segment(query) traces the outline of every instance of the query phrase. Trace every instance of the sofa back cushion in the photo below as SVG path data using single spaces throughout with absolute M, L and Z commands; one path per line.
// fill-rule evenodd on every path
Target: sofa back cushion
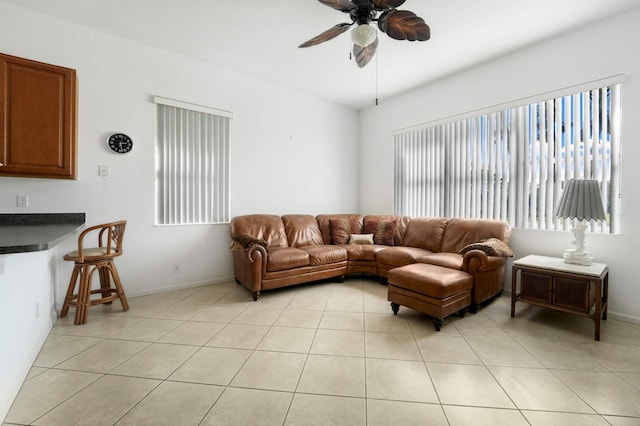
M 445 228 L 441 251 L 444 252 L 458 253 L 461 249 L 470 244 L 475 243 L 491 238 L 496 238 L 506 243 L 510 242 L 509 241 L 511 229 L 508 223 L 499 220 L 479 219 L 462 219 L 457 218 L 449 220 Z
M 268 247 L 288 247 L 287 238 L 283 222 L 279 216 L 262 214 L 253 214 L 234 217 L 229 223 L 231 236 L 242 234 L 247 234 L 257 239 L 261 239 L 267 242 Z
M 289 247 L 302 247 L 323 244 L 323 239 L 315 217 L 311 215 L 294 214 L 282 216 L 282 221 L 284 225 Z
M 409 221 L 402 243 L 403 246 L 420 248 L 440 253 L 445 229 L 448 219 L 444 218 L 414 218 Z
M 333 220 L 335 224 L 337 220 L 341 221 L 345 221 L 353 225 L 357 224 L 357 232 L 352 233 L 362 233 L 362 229 L 363 217 L 358 214 L 330 214 L 328 215 L 320 215 L 316 216 L 316 220 L 319 227 L 324 244 L 332 244 L 331 230 L 331 226 L 330 221 Z

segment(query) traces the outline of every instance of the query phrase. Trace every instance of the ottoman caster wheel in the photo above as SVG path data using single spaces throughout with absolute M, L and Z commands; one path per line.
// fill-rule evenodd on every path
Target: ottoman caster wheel
M 259 291 L 255 291 L 252 293 L 252 297 L 254 301 L 257 301 L 260 296 L 260 292 Z
M 398 315 L 397 314 L 399 310 L 400 305 L 393 302 L 391 302 L 391 307 L 394 314 L 394 315 Z
M 444 321 L 443 319 L 435 318 L 432 321 L 435 329 L 438 333 L 440 331 Z

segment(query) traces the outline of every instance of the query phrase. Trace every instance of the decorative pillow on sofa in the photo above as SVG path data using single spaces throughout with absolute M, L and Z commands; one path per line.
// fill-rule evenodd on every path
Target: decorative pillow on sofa
M 373 234 L 351 234 L 349 238 L 349 244 L 352 245 L 371 245 L 374 243 L 373 238 Z
M 489 238 L 491 239 L 484 240 L 478 243 L 469 244 L 460 250 L 459 253 L 463 255 L 472 250 L 480 250 L 484 252 L 489 256 L 512 257 L 514 256 L 514 254 L 510 247 L 502 241 L 496 238 Z
M 233 251 L 244 250 L 248 250 L 252 246 L 256 244 L 262 246 L 266 249 L 268 244 L 265 240 L 261 239 L 257 239 L 252 236 L 248 234 L 237 234 L 232 237 L 232 241 L 231 250 Z
M 390 219 L 370 220 L 365 220 L 363 229 L 363 233 L 373 233 L 373 240 L 375 244 L 394 246 L 395 239 L 394 238 L 397 225 L 397 218 L 388 218 Z
M 331 240 L 332 244 L 349 244 L 349 236 L 353 233 L 360 233 L 360 222 L 355 218 L 350 219 L 346 217 L 329 219 L 330 225 L 330 230 Z

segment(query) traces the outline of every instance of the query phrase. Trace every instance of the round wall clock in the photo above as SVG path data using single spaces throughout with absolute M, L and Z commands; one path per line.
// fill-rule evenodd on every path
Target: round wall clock
M 113 152 L 119 154 L 124 154 L 130 152 L 133 148 L 133 140 L 128 135 L 121 133 L 114 133 L 108 137 L 107 142 L 107 147 Z

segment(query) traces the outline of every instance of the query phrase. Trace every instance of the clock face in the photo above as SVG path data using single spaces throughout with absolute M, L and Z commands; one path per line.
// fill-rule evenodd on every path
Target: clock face
M 127 135 L 122 133 L 116 133 L 109 136 L 107 140 L 107 145 L 110 150 L 115 153 L 122 154 L 127 153 L 131 151 L 133 147 L 133 142 L 131 138 Z

